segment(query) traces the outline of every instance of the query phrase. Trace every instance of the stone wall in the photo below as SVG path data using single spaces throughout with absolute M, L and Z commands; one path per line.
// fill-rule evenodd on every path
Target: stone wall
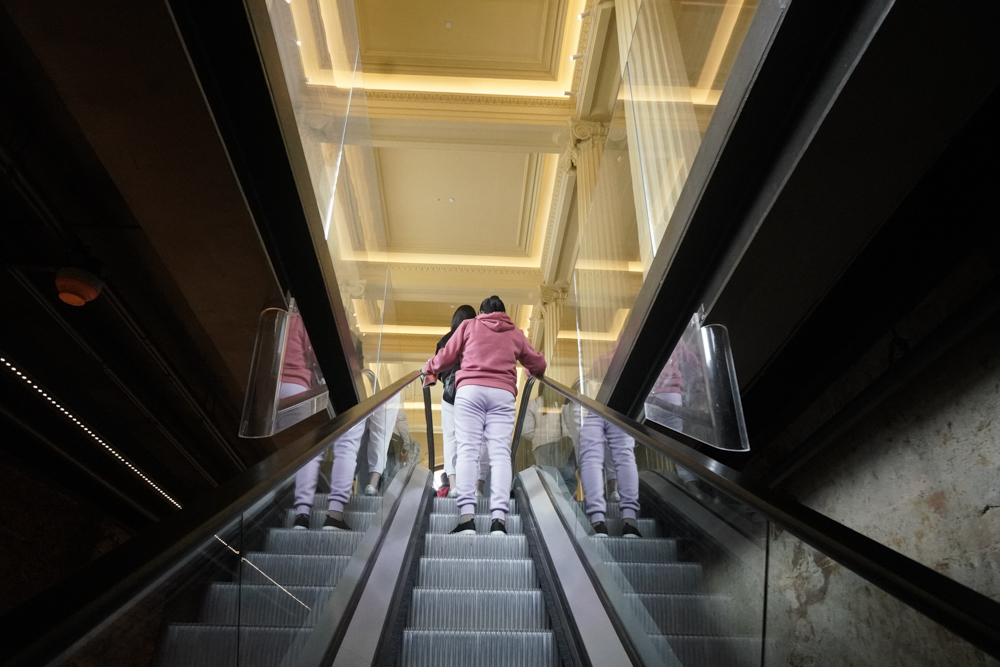
M 804 504 L 994 599 L 1000 600 L 1000 317 L 994 317 L 875 410 L 804 470 L 797 473 L 787 489 Z M 770 646 L 771 665 L 927 664 L 942 665 L 998 664 L 804 545 L 777 530 L 771 540 L 769 583 L 768 637 L 795 637 L 788 647 Z

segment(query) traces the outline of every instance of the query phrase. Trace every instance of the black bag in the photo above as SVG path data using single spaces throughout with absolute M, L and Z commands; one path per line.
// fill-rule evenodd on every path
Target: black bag
M 456 373 L 454 369 L 451 369 L 438 378 L 443 382 L 443 400 L 450 404 L 454 404 L 456 395 Z

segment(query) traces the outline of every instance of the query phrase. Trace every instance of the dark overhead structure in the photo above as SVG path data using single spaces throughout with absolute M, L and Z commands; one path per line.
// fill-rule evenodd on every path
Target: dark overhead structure
M 801 643 L 800 620 L 832 643 L 793 656 L 805 665 L 818 652 L 844 665 L 864 654 L 911 665 L 913 645 L 939 661 L 1000 658 L 996 524 L 1000 505 L 995 417 L 1000 380 L 1000 163 L 1000 3 L 873 0 L 761 1 L 671 220 L 685 232 L 675 252 L 655 256 L 596 399 L 544 378 L 563 410 L 586 411 L 635 439 L 646 539 L 629 542 L 620 506 L 608 511 L 609 538 L 597 536 L 569 486 L 536 460 L 523 430 L 532 386 L 525 390 L 513 441 L 515 483 L 507 543 L 455 542 L 455 502 L 431 496 L 433 475 L 399 447 L 380 497 L 353 496 L 344 512 L 358 532 L 293 531 L 295 472 L 419 381 L 416 371 L 366 399 L 350 321 L 307 223 L 308 177 L 296 172 L 279 119 L 291 104 L 284 82 L 269 80 L 261 59 L 275 57 L 273 37 L 257 32 L 241 0 L 71 3 L 0 1 L 0 88 L 0 152 L 0 467 L 5 483 L 2 555 L 37 566 L 0 587 L 0 611 L 10 632 L 0 643 L 0 665 L 53 664 L 74 654 L 103 659 L 108 636 L 141 638 L 157 650 L 123 644 L 120 664 L 192 664 L 210 654 L 254 664 L 293 658 L 301 664 L 430 664 L 416 658 L 484 630 L 477 610 L 420 616 L 419 604 L 476 588 L 481 607 L 511 603 L 496 655 L 512 655 L 516 645 L 552 664 L 769 665 L 783 645 Z M 699 310 L 729 333 L 750 450 L 721 451 L 643 419 L 644 404 L 688 323 Z M 288 294 L 297 299 L 337 418 L 320 413 L 271 439 L 236 437 L 260 311 L 285 305 Z M 84 530 L 63 541 L 59 526 L 33 512 L 47 494 Z M 428 445 L 435 449 L 430 391 L 423 390 Z M 479 524 L 494 510 L 484 499 L 475 506 Z M 872 637 L 874 618 L 885 619 L 886 629 Z M 306 519 L 323 526 L 323 511 Z

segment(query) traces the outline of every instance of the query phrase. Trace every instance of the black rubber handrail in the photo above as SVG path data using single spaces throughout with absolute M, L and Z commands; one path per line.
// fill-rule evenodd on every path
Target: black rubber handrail
M 0 666 L 21 667 L 44 665 L 66 654 L 97 634 L 198 555 L 205 543 L 267 494 L 286 482 L 292 474 L 341 435 L 361 421 L 419 377 L 416 371 L 339 415 L 222 485 L 206 497 L 190 505 L 9 612 L 0 617 Z
M 565 397 L 623 430 L 631 437 L 690 471 L 707 483 L 755 510 L 825 555 L 994 657 L 1000 658 L 1000 603 L 939 573 L 796 501 L 787 495 L 746 480 L 737 472 L 693 449 L 694 441 L 679 433 L 672 437 L 662 434 L 547 377 L 540 377 L 539 381 Z M 515 455 L 534 377 L 526 382 L 511 452 Z

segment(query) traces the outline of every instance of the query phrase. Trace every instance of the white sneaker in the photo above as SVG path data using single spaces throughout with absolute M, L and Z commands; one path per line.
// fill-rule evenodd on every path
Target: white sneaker
M 611 502 L 620 502 L 621 498 L 620 499 L 620 494 L 616 491 L 615 491 L 610 494 L 609 495 L 608 500 Z
M 378 494 L 377 490 L 373 486 L 369 484 L 364 490 L 364 496 L 377 496 Z

